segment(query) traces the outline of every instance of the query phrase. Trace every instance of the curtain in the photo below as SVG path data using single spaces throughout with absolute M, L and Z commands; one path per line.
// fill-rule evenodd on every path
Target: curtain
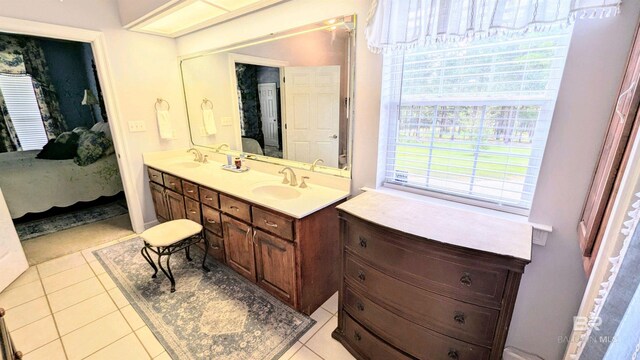
M 463 41 L 497 35 L 511 35 L 533 31 L 544 31 L 556 26 L 567 26 L 572 24 L 577 17 L 607 17 L 618 14 L 622 0 L 445 0 L 374 0 L 367 21 L 366 35 L 369 49 L 375 53 L 404 50 L 417 46 L 423 46 L 437 43 Z

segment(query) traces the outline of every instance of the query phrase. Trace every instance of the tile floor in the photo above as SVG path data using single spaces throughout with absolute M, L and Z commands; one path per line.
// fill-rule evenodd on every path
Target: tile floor
M 128 236 L 121 239 L 30 267 L 24 274 L 0 294 L 0 304 L 6 311 L 6 322 L 17 348 L 25 354 L 24 360 L 51 359 L 170 359 L 164 349 L 93 255 L 93 250 L 133 238 Z M 303 360 L 314 360 L 323 359 L 340 360 L 353 358 L 339 343 L 330 337 L 337 324 L 337 293 L 311 315 L 318 323 L 283 355 L 280 359 Z

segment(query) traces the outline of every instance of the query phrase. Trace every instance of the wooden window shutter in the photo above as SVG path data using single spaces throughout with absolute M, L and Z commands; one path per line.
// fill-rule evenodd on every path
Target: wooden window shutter
M 612 206 L 628 159 L 631 146 L 638 130 L 638 108 L 640 104 L 640 38 L 637 30 L 627 65 L 626 71 L 618 95 L 618 99 L 615 106 L 591 186 L 586 199 L 578 230 L 585 272 L 589 274 L 597 253 Z

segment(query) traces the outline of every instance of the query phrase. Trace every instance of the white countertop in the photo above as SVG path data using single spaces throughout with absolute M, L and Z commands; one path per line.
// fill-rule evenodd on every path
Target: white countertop
M 532 231 L 532 225 L 489 215 L 408 198 L 374 190 L 366 192 L 340 204 L 337 208 L 362 219 L 409 234 L 448 244 L 531 261 Z
M 300 197 L 284 200 L 254 193 L 253 188 L 268 185 L 288 187 L 290 185 L 281 185 L 282 175 L 275 175 L 253 169 L 242 173 L 235 173 L 221 169 L 222 164 L 211 160 L 206 164 L 194 163 L 192 155 L 184 155 L 176 157 L 160 157 L 144 155 L 144 161 L 145 165 L 189 181 L 276 211 L 300 219 L 349 196 L 349 191 L 319 185 L 314 183 L 313 179 L 307 180 L 308 188 L 291 187 L 300 193 Z M 190 163 L 199 164 L 192 168 L 183 166 Z M 301 183 L 301 174 L 298 174 L 298 182 Z

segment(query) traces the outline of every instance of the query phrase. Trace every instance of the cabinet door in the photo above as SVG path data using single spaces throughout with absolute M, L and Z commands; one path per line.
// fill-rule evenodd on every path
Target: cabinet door
M 170 190 L 165 189 L 168 207 L 169 212 L 171 220 L 180 219 L 187 219 L 185 208 L 185 201 L 182 195 Z
M 201 213 L 200 203 L 199 202 L 194 200 L 187 197 L 184 198 L 185 202 L 185 206 L 187 219 L 191 220 L 200 224 L 202 224 Z
M 245 223 L 234 219 L 223 214 L 222 218 L 224 238 L 224 246 L 227 264 L 237 272 L 254 282 L 256 281 L 254 253 L 254 249 L 252 241 L 252 228 Z
M 268 234 L 260 230 L 256 230 L 254 237 L 256 257 L 256 267 L 257 283 L 272 294 L 295 306 L 295 281 L 296 277 L 295 262 L 295 248 L 293 243 Z
M 149 184 L 152 196 L 154 206 L 157 217 L 160 222 L 164 222 L 170 219 L 170 216 L 167 203 L 165 196 L 164 188 L 161 186 L 151 181 Z

